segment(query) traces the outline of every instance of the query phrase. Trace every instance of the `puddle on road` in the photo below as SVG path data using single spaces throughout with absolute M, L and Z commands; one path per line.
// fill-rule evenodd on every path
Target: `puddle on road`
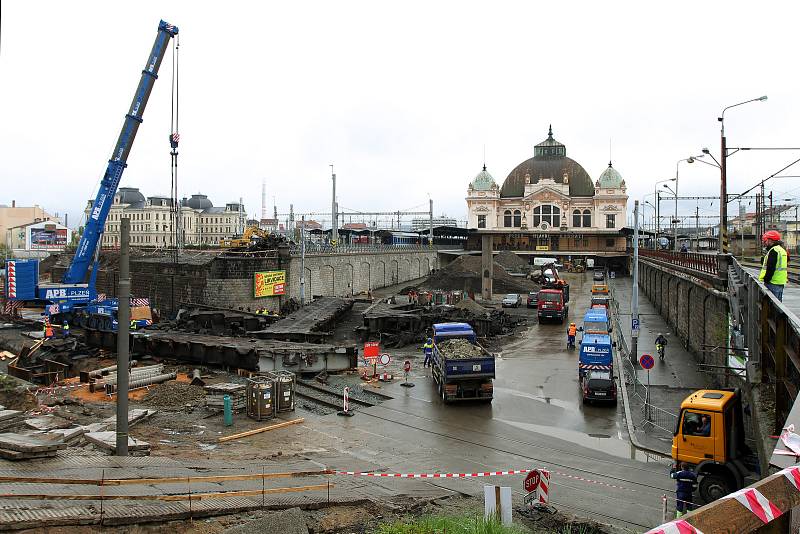
M 581 411 L 576 403 L 542 395 L 538 395 L 514 389 L 500 387 L 494 386 L 494 392 L 501 392 L 515 396 L 521 397 L 566 409 L 577 412 Z M 543 386 L 536 386 L 542 391 L 543 391 Z
M 606 453 L 620 458 L 633 459 L 644 462 L 652 462 L 653 460 L 640 451 L 636 450 L 628 440 L 621 437 L 613 437 L 603 434 L 591 434 L 555 427 L 501 419 L 495 420 L 521 429 L 557 438 L 570 443 Z

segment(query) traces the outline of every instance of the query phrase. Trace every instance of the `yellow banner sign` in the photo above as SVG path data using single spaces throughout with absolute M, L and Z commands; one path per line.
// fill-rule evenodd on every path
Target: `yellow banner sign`
M 285 271 L 268 271 L 264 272 L 258 272 L 254 273 L 254 298 L 282 295 L 285 295 L 285 289 L 286 275 Z
M 547 245 L 537 245 L 536 248 L 537 251 L 547 251 L 549 250 L 549 246 Z

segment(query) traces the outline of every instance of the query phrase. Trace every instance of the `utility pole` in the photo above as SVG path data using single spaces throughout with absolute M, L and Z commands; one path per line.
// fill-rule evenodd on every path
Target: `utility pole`
M 718 119 L 721 124 L 721 155 L 720 164 L 721 176 L 720 195 L 719 252 L 724 254 L 728 252 L 727 233 L 727 185 L 726 166 L 727 154 L 726 139 L 724 131 L 724 122 L 722 117 Z
M 300 300 L 301 306 L 305 306 L 305 214 L 301 218 L 301 234 L 300 238 L 301 242 L 301 254 L 300 271 L 301 269 L 300 278 Z
M 336 196 L 336 175 L 333 171 L 334 167 L 331 163 L 332 183 L 332 207 L 331 211 L 332 215 L 331 236 L 331 244 L 335 246 L 338 240 L 338 218 Z
M 656 190 L 656 230 L 655 249 L 658 249 L 660 246 L 659 242 L 660 226 L 660 191 Z
M 429 199 L 429 246 L 432 247 L 433 245 L 433 203 L 432 199 Z
M 696 213 L 695 220 L 696 218 L 695 233 L 695 250 L 699 252 L 699 206 L 696 206 Z
M 128 400 L 129 378 L 129 342 L 130 320 L 130 275 L 129 268 L 130 254 L 129 250 L 130 234 L 130 218 L 122 218 L 120 222 L 121 237 L 120 250 L 118 301 L 117 360 L 117 393 L 116 416 L 116 456 L 128 456 Z
M 635 369 L 638 359 L 638 330 L 633 328 L 633 324 L 639 325 L 638 296 L 638 252 L 639 230 L 638 220 L 639 206 L 639 201 L 636 199 L 634 207 L 634 229 L 633 252 L 633 281 L 631 301 L 631 330 L 632 338 L 630 359 Z

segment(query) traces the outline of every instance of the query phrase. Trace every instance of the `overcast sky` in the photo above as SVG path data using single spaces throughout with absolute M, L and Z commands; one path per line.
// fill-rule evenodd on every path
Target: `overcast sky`
M 340 207 L 364 210 L 426 209 L 429 194 L 437 212 L 464 219 L 466 186 L 483 165 L 484 145 L 488 169 L 499 183 L 545 139 L 549 123 L 567 151 L 596 180 L 611 158 L 627 183 L 631 201 L 653 191 L 654 181 L 675 176 L 675 163 L 708 147 L 719 157 L 719 114 L 723 107 L 766 94 L 770 100 L 741 106 L 725 114 L 729 146 L 800 147 L 796 125 L 800 120 L 797 28 L 800 12 L 799 2 L 403 2 L 67 2 L 18 0 L 2 3 L 0 58 L 0 203 L 39 204 L 51 212 L 70 213 L 70 226 L 76 226 L 86 201 L 94 196 L 162 18 L 180 27 L 180 134 L 179 178 L 182 197 L 203 191 L 217 206 L 242 197 L 251 216 L 261 214 L 261 182 L 266 179 L 270 210 L 274 195 L 280 212 L 330 210 L 330 163 L 335 164 Z M 171 56 L 167 53 L 121 184 L 140 188 L 145 195 L 169 195 L 169 143 Z M 800 151 L 738 153 L 729 160 L 729 192 L 741 192 L 800 156 Z M 680 171 L 680 194 L 719 195 L 719 172 L 710 166 L 682 163 Z M 800 197 L 800 177 L 773 181 L 776 198 Z M 718 203 L 700 202 L 701 215 L 718 213 Z M 695 202 L 684 202 L 680 211 L 694 213 Z M 783 174 L 800 174 L 800 164 Z

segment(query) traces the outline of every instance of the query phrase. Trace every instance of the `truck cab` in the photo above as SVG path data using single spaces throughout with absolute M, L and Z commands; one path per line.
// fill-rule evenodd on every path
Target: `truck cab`
M 700 390 L 691 394 L 682 402 L 672 444 L 672 459 L 690 464 L 698 475 L 700 495 L 705 502 L 711 502 L 750 484 L 748 480 L 758 469 L 758 463 L 745 443 L 741 396 L 739 390 Z
M 590 308 L 584 315 L 581 330 L 584 335 L 591 334 L 608 334 L 613 330 L 609 318 L 608 313 L 606 308 Z
M 555 289 L 550 288 L 540 290 L 538 294 L 537 315 L 540 322 L 544 319 L 556 319 L 562 324 L 568 315 L 568 291 L 565 292 L 563 289 Z

